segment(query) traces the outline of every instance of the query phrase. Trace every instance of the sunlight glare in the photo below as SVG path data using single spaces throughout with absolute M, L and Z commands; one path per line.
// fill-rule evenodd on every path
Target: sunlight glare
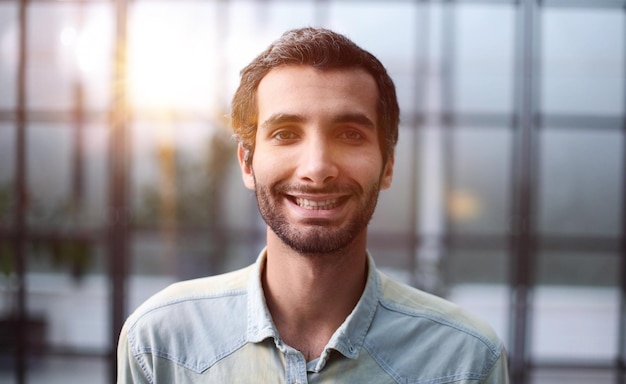
M 107 46 L 107 32 L 103 27 L 96 24 L 91 24 L 90 27 L 85 29 L 76 42 L 75 51 L 77 63 L 80 70 L 84 73 L 90 73 L 101 70 L 110 63 L 109 56 L 109 50 L 103 48 Z
M 18 57 L 17 51 L 18 47 L 18 32 L 16 24 L 12 24 L 5 28 L 4 33 L 0 37 L 0 57 L 6 65 L 8 67 L 13 67 L 17 65 Z
M 72 26 L 67 26 L 62 29 L 59 35 L 59 40 L 65 53 L 66 59 L 76 68 L 78 68 L 81 74 L 87 75 L 103 71 L 110 62 L 108 38 L 109 31 L 106 29 L 104 24 L 94 23 L 90 23 L 85 28 L 80 31 Z
M 184 18 L 173 15 L 167 16 L 165 10 L 157 10 L 142 12 L 135 21 L 130 32 L 128 73 L 129 77 L 129 94 L 132 105 L 137 108 L 173 108 L 177 107 L 207 109 L 215 97 L 212 87 L 212 80 L 215 76 L 216 65 L 212 46 L 205 31 L 194 30 L 195 25 Z
M 59 37 L 60 41 L 61 42 L 63 46 L 69 47 L 73 47 L 76 43 L 78 33 L 74 27 L 66 27 L 62 29 L 62 30 Z

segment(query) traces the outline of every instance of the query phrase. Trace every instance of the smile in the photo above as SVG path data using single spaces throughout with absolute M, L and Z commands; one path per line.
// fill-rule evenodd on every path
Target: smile
M 338 206 L 339 199 L 332 199 L 320 201 L 311 200 L 303 198 L 296 198 L 295 200 L 296 204 L 302 208 L 310 210 L 329 210 L 334 208 Z

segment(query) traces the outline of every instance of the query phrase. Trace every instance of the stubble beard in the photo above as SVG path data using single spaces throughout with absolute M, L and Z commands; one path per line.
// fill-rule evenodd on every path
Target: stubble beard
M 343 184 L 334 184 L 321 190 L 315 190 L 301 186 L 282 184 L 269 185 L 259 184 L 255 178 L 255 192 L 260 213 L 265 222 L 281 241 L 295 251 L 303 255 L 315 255 L 339 253 L 351 245 L 357 237 L 365 230 L 373 215 L 377 203 L 380 187 L 379 181 L 375 183 L 365 190 L 355 183 Z M 326 193 L 349 192 L 350 199 L 356 199 L 358 204 L 353 210 L 351 216 L 342 226 L 338 227 L 325 220 L 313 220 L 307 223 L 305 229 L 300 229 L 290 224 L 283 211 L 286 191 L 302 193 Z

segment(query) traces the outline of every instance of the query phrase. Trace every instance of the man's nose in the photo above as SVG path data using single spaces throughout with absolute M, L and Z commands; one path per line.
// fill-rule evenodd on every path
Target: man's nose
M 316 137 L 308 140 L 301 148 L 301 152 L 299 156 L 299 163 L 297 169 L 297 176 L 300 180 L 309 184 L 322 186 L 324 184 L 337 178 L 339 171 L 337 164 L 338 149 L 334 148 L 326 138 Z

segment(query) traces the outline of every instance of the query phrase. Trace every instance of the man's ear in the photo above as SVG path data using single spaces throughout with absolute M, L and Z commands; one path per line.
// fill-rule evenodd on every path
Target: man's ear
M 391 154 L 388 159 L 385 165 L 381 176 L 380 189 L 383 190 L 390 188 L 392 182 L 393 176 L 394 156 L 395 155 Z
M 238 143 L 238 159 L 240 167 L 242 171 L 242 177 L 244 184 L 247 188 L 251 190 L 255 190 L 255 184 L 253 172 L 251 166 L 252 163 L 250 158 L 251 154 L 250 150 L 245 148 L 242 143 Z

